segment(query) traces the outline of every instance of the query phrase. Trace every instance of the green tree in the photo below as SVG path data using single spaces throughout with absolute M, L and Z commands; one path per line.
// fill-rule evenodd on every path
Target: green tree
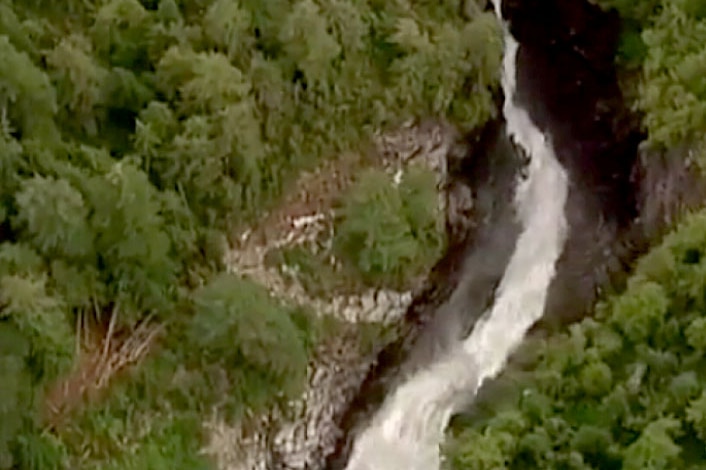
M 306 333 L 300 330 L 285 307 L 277 303 L 263 287 L 231 275 L 220 275 L 194 294 L 194 303 L 196 311 L 187 331 L 187 339 L 199 352 L 200 360 L 220 363 L 227 370 L 233 370 L 235 375 L 231 378 L 233 386 L 232 393 L 241 405 L 258 409 L 278 396 L 294 397 L 300 389 L 305 377 L 308 355 L 304 346 Z M 239 364 L 235 370 L 231 364 Z
M 421 275 L 439 255 L 444 246 L 444 237 L 440 230 L 440 213 L 437 206 L 435 173 L 412 168 L 403 178 L 399 186 L 395 185 L 392 177 L 381 171 L 371 170 L 363 174 L 358 182 L 342 199 L 342 213 L 334 239 L 334 247 L 340 258 L 349 263 L 357 270 L 365 281 L 374 284 L 386 284 L 398 287 L 416 275 Z

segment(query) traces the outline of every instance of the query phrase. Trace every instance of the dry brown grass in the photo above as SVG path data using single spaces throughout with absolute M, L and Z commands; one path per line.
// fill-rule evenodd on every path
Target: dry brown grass
M 107 323 L 91 320 L 88 315 L 80 315 L 77 323 L 76 332 L 77 353 L 75 366 L 70 373 L 49 386 L 44 397 L 42 417 L 45 423 L 52 428 L 59 428 L 70 415 L 83 404 L 100 398 L 113 378 L 126 368 L 139 363 L 146 355 L 163 329 L 163 325 L 157 324 L 150 316 L 132 328 L 116 328 L 118 312 L 113 311 Z

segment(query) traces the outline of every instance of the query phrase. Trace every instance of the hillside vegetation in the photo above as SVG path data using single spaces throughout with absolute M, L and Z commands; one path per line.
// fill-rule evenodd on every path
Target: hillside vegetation
M 214 412 L 233 420 L 285 402 L 301 390 L 308 358 L 324 327 L 310 312 L 271 297 L 263 286 L 224 272 L 222 257 L 235 228 L 250 225 L 277 202 L 300 172 L 365 144 L 374 131 L 393 127 L 413 117 L 441 116 L 466 129 L 482 124 L 492 113 L 492 91 L 497 78 L 501 48 L 495 19 L 471 2 L 459 2 L 348 0 L 0 0 L 0 378 L 0 469 L 195 469 L 212 467 L 199 450 L 203 443 L 203 421 Z M 434 194 L 429 176 L 412 174 L 398 189 L 380 170 L 365 170 L 350 194 L 343 195 L 337 253 L 365 283 L 400 283 L 406 275 L 419 275 L 444 245 L 429 207 Z
M 333 327 L 303 308 L 272 297 L 264 286 L 225 272 L 222 257 L 237 229 L 252 225 L 287 193 L 299 174 L 345 152 L 360 151 L 374 133 L 417 117 L 440 116 L 469 131 L 491 117 L 502 46 L 494 14 L 481 12 L 482 1 L 333 0 L 0 0 L 0 429 L 0 470 L 104 469 L 121 470 L 214 468 L 202 452 L 205 419 L 215 413 L 232 421 L 287 402 L 301 391 L 312 349 Z M 704 468 L 706 435 L 706 304 L 706 218 L 695 213 L 640 262 L 624 294 L 602 301 L 596 316 L 538 344 L 530 374 L 514 371 L 512 390 L 485 404 L 478 420 L 456 422 L 447 450 L 452 468 L 633 469 Z M 606 8 L 617 8 L 626 23 L 617 62 L 630 78 L 626 90 L 643 117 L 651 146 L 663 149 L 687 142 L 697 163 L 706 163 L 702 130 L 706 127 L 706 8 L 701 0 L 595 0 Z M 361 165 L 350 190 L 341 195 L 333 251 L 359 283 L 395 286 L 423 273 L 443 249 L 444 238 L 433 210 L 436 199 L 432 175 L 410 172 L 399 186 L 374 165 Z
M 706 214 L 690 214 L 669 236 L 639 261 L 624 293 L 602 300 L 594 317 L 571 326 L 566 332 L 534 343 L 520 354 L 528 358 L 524 367 L 531 373 L 510 370 L 494 399 L 484 399 L 472 415 L 456 421 L 448 447 L 450 469 L 636 469 L 653 470 L 705 468 L 706 456 L 706 275 Z M 706 58 L 703 45 L 706 38 L 706 3 L 699 0 L 597 0 L 604 7 L 617 9 L 625 21 L 617 62 L 628 78 L 626 89 L 649 134 L 647 145 L 660 150 L 684 144 L 692 151 L 680 156 L 701 165 L 706 161 L 704 134 L 706 127 Z

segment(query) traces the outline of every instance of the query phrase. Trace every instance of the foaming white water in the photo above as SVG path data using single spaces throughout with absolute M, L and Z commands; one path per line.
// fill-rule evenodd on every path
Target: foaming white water
M 385 401 L 365 430 L 357 437 L 346 470 L 432 470 L 438 468 L 440 463 L 438 447 L 444 436 L 444 431 L 451 416 L 459 405 L 465 403 L 478 380 L 478 371 L 476 363 L 458 343 L 455 349 L 428 368 L 420 371 L 394 391 Z M 457 290 L 440 309 L 455 309 L 460 307 L 464 300 Z
M 505 27 L 505 44 L 502 84 L 505 95 L 504 113 L 508 134 L 530 157 L 526 178 L 519 183 L 514 202 L 522 230 L 491 307 L 478 322 L 469 336 L 428 368 L 417 373 L 395 390 L 385 401 L 368 426 L 356 439 L 347 470 L 432 470 L 440 467 L 439 446 L 444 436 L 444 431 L 452 414 L 475 395 L 484 380 L 494 377 L 502 370 L 508 357 L 521 342 L 527 331 L 543 314 L 548 289 L 555 272 L 555 264 L 563 249 L 568 229 L 564 212 L 568 191 L 568 176 L 557 160 L 551 145 L 541 131 L 535 127 L 526 111 L 515 105 L 517 43 Z M 458 290 L 442 308 L 449 309 L 459 308 L 464 302 Z M 494 0 L 496 13 L 501 20 L 500 0 Z
M 568 179 L 565 171 L 556 158 L 552 145 L 547 140 L 545 135 L 535 127 L 526 111 L 513 103 L 516 82 L 515 61 L 519 45 L 511 35 L 505 33 L 505 46 L 503 88 L 506 96 L 503 110 L 509 136 L 530 156 L 527 178 L 521 182 L 517 190 L 515 204 L 523 229 L 517 241 L 515 249 L 499 286 L 492 308 L 479 321 L 468 338 L 464 341 L 463 348 L 479 364 L 478 388 L 485 379 L 495 377 L 502 369 L 507 358 L 523 339 L 527 331 L 543 314 L 548 289 L 555 272 L 555 264 L 563 249 L 568 229 L 564 211 L 568 192 Z

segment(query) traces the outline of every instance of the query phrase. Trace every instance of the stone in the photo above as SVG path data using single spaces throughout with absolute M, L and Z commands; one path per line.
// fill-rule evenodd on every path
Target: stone
M 362 296 L 360 301 L 364 317 L 370 312 L 376 307 L 376 300 L 374 292 L 368 292 Z

